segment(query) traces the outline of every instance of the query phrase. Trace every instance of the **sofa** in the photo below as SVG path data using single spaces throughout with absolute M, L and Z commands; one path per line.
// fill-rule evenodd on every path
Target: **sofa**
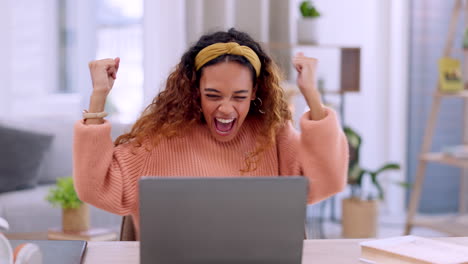
M 72 176 L 72 151 L 73 129 L 74 122 L 80 118 L 76 116 L 26 116 L 28 117 L 0 118 L 0 144 L 3 149 L 0 153 L 0 216 L 7 220 L 10 226 L 9 233 L 38 232 L 45 232 L 48 228 L 61 226 L 61 209 L 52 207 L 45 198 L 50 188 L 54 186 L 57 178 L 62 177 Z M 91 227 L 104 227 L 118 230 L 123 217 L 90 206 Z M 113 122 L 112 134 L 113 138 L 123 133 L 128 126 Z M 23 181 L 20 185 L 15 181 Z

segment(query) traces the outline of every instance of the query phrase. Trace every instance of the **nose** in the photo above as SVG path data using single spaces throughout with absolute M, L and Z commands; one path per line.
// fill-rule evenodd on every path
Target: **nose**
M 233 104 L 229 100 L 225 100 L 219 105 L 218 110 L 220 113 L 227 116 L 232 114 L 234 112 L 234 108 Z

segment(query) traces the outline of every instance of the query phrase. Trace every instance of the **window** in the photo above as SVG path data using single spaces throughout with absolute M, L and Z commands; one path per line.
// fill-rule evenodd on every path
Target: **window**
M 116 81 L 107 102 L 106 109 L 109 112 L 117 115 L 120 121 L 125 122 L 130 122 L 135 120 L 139 116 L 143 101 L 143 27 L 143 0 L 125 1 L 127 0 L 99 0 L 97 5 L 97 20 L 96 35 L 97 39 L 96 52 L 96 59 L 120 57 L 121 63 Z

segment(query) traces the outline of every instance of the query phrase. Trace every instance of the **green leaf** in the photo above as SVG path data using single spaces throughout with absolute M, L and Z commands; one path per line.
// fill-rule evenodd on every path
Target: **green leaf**
M 377 178 L 378 173 L 372 172 L 374 173 L 369 173 L 372 182 L 377 189 L 378 191 L 378 196 L 380 200 L 383 200 L 384 198 L 384 192 L 382 187 L 378 181 Z
M 54 207 L 60 207 L 64 209 L 77 208 L 83 203 L 78 197 L 75 190 L 73 183 L 73 177 L 67 177 L 65 178 L 59 178 L 57 181 L 56 186 L 50 189 L 45 199 L 50 202 Z
M 352 167 L 351 167 L 348 173 L 348 183 L 353 184 L 357 184 L 355 185 L 361 186 L 363 175 L 367 172 L 361 168 L 357 165 Z
M 382 166 L 382 167 L 375 171 L 366 171 L 370 176 L 372 182 L 377 189 L 379 194 L 379 199 L 383 200 L 384 198 L 384 192 L 382 187 L 377 177 L 383 172 L 389 170 L 396 170 L 400 169 L 400 165 L 395 163 L 389 163 Z
M 312 12 L 311 13 L 311 17 L 320 17 L 321 15 L 315 7 L 311 10 Z
M 359 148 L 362 143 L 362 140 L 358 133 L 351 128 L 349 127 L 344 127 L 343 130 L 345 134 L 350 145 L 351 146 L 355 148 Z
M 318 17 L 322 15 L 319 12 L 310 1 L 302 1 L 299 8 L 301 13 L 303 17 L 317 18 Z
M 377 174 L 377 175 L 385 171 L 390 170 L 398 170 L 400 169 L 400 165 L 395 163 L 389 163 L 384 165 L 376 171 L 375 170 L 375 174 Z
M 359 175 L 358 182 L 359 186 L 362 186 L 362 182 L 365 175 L 369 173 L 370 172 L 364 169 L 361 169 L 361 173 Z
M 414 184 L 410 182 L 402 181 L 398 181 L 394 182 L 394 183 L 406 189 L 410 189 L 412 188 Z

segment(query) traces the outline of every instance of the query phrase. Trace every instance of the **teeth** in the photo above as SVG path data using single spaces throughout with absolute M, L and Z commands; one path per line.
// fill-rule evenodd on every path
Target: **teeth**
M 233 119 L 235 118 L 228 119 L 216 118 L 217 121 L 223 123 L 229 123 L 235 120 Z

